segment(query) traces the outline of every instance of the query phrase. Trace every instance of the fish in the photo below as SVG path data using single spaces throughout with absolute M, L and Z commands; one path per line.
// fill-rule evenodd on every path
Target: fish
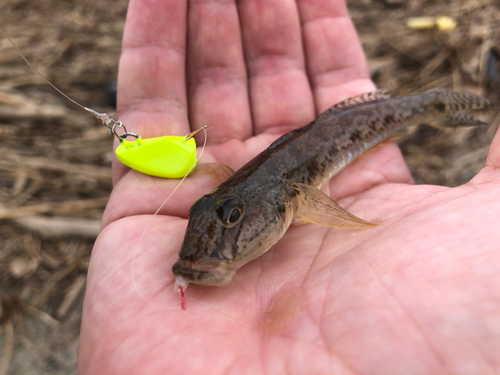
M 345 100 L 332 106 L 307 125 L 284 134 L 263 151 L 233 174 L 214 190 L 198 199 L 189 210 L 187 228 L 178 258 L 171 270 L 175 277 L 174 290 L 184 290 L 189 283 L 201 285 L 225 286 L 232 280 L 239 268 L 262 255 L 283 237 L 293 221 L 313 223 L 319 225 L 338 228 L 369 228 L 375 225 L 351 214 L 320 190 L 337 173 L 351 162 L 379 145 L 402 136 L 409 126 L 425 124 L 440 128 L 482 125 L 488 124 L 461 111 L 482 109 L 492 105 L 489 101 L 473 94 L 446 89 L 434 89 L 416 95 L 397 97 L 392 97 L 384 90 L 362 94 Z

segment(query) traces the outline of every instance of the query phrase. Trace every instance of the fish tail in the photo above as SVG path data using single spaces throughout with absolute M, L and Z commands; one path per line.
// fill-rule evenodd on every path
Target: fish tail
M 442 116 L 436 116 L 428 124 L 435 127 L 454 127 L 463 126 L 488 125 L 488 123 L 475 118 L 460 111 L 463 110 L 473 110 L 484 109 L 493 105 L 491 102 L 479 96 L 469 93 L 456 91 L 445 89 L 435 89 L 424 93 L 433 96 L 432 104 L 437 111 Z

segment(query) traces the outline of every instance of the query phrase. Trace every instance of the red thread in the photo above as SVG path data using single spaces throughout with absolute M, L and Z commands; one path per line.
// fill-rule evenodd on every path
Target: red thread
M 182 286 L 177 287 L 179 288 L 180 299 L 181 303 L 181 308 L 184 310 L 186 310 L 185 304 L 185 300 L 184 293 Z

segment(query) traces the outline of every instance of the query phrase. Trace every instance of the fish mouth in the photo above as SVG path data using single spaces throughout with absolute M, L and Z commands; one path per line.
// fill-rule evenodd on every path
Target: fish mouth
M 208 274 L 210 271 L 201 271 L 194 269 L 191 264 L 187 265 L 183 261 L 179 259 L 172 267 L 172 271 L 175 276 L 181 276 L 187 281 L 191 283 L 195 283 L 200 280 L 204 279 L 204 275 Z
M 180 259 L 178 259 L 172 268 L 172 271 L 175 276 L 181 276 L 186 282 L 199 285 L 223 286 L 228 284 L 234 276 L 235 271 L 228 268 L 221 264 L 196 264 Z M 194 267 L 204 268 L 206 270 L 201 270 Z

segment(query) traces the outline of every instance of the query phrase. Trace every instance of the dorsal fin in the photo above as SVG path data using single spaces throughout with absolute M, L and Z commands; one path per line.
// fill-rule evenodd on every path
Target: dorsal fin
M 384 88 L 376 91 L 364 93 L 344 100 L 334 105 L 329 108 L 324 112 L 318 116 L 318 118 L 311 123 L 309 125 L 321 119 L 325 116 L 333 114 L 341 110 L 353 108 L 366 103 L 373 102 L 381 101 L 391 97 L 387 94 L 388 88 Z M 283 135 L 274 141 L 269 147 L 270 150 L 275 147 L 289 138 L 298 130 L 296 129 L 292 131 Z
M 376 91 L 364 93 L 344 100 L 332 106 L 320 115 L 331 114 L 343 109 L 352 108 L 365 103 L 372 102 L 380 101 L 391 97 L 387 93 L 388 89 L 381 89 Z

